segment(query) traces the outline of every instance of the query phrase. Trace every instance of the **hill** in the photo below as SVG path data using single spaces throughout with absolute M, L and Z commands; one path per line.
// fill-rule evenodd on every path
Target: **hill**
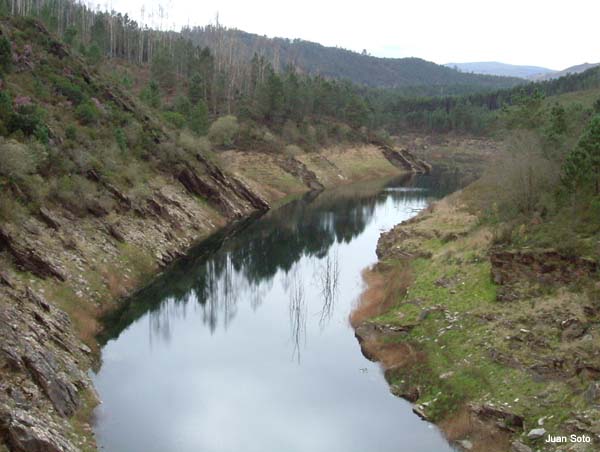
M 313 75 L 320 75 L 327 78 L 346 79 L 358 84 L 374 87 L 403 88 L 428 86 L 434 88 L 426 94 L 447 94 L 505 88 L 515 86 L 523 81 L 517 78 L 502 77 L 465 73 L 418 58 L 380 58 L 335 47 L 327 47 L 317 43 L 297 39 L 269 38 L 235 29 L 228 29 L 218 26 L 208 26 L 182 30 L 182 35 L 198 45 L 209 48 L 214 52 L 225 51 L 249 61 L 256 54 L 264 56 L 276 70 L 282 71 L 290 64 L 303 72 Z M 454 87 L 454 89 L 442 89 L 445 87 Z
M 572 66 L 560 71 L 556 71 L 551 73 L 543 74 L 531 77 L 529 78 L 534 81 L 543 81 L 548 80 L 555 79 L 571 74 L 577 74 L 582 73 L 586 71 L 595 67 L 600 66 L 600 63 L 592 63 L 594 64 L 587 63 L 583 63 L 583 64 Z
M 514 65 L 498 62 L 468 62 L 466 63 L 448 63 L 444 65 L 447 67 L 454 68 L 462 72 L 478 74 L 492 75 L 508 77 L 516 77 L 526 79 L 534 76 L 547 75 L 557 72 L 557 71 L 543 67 L 523 65 Z

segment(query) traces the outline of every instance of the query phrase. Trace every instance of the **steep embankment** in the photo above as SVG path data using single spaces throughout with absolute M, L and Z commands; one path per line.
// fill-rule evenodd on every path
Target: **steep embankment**
M 78 218 L 61 206 L 41 207 L 37 213 L 26 218 L 20 228 L 13 224 L 2 224 L 0 231 L 0 299 L 0 321 L 2 389 L 0 404 L 0 426 L 3 438 L 12 451 L 94 449 L 87 417 L 95 399 L 93 389 L 85 371 L 93 362 L 94 335 L 98 332 L 97 317 L 144 283 L 150 277 L 206 235 L 233 220 L 268 207 L 270 203 L 292 194 L 354 180 L 365 173 L 353 173 L 337 167 L 326 155 L 284 159 L 271 155 L 231 152 L 222 158 L 230 161 L 231 174 L 207 162 L 207 172 L 202 175 L 187 168 L 173 178 L 156 177 L 147 184 L 151 193 L 142 205 L 131 205 L 126 195 L 114 189 L 112 194 L 121 207 L 110 214 Z M 388 162 L 381 150 L 371 147 L 364 149 L 336 150 L 334 154 L 345 158 L 345 165 L 352 165 L 352 158 L 367 153 L 373 169 L 370 176 L 399 173 L 399 169 Z M 327 178 L 310 170 L 311 165 L 301 163 L 302 158 L 326 161 L 330 168 Z M 242 169 L 234 167 L 240 161 L 257 163 L 254 167 L 245 164 Z M 357 166 L 364 167 L 366 162 L 356 161 Z
M 340 146 L 324 149 L 317 152 L 286 156 L 279 154 L 268 154 L 251 152 L 229 151 L 220 154 L 222 162 L 225 168 L 263 197 L 271 201 L 279 201 L 287 197 L 310 189 L 317 190 L 367 179 L 379 178 L 396 174 L 400 171 L 419 173 L 427 173 L 430 169 L 429 165 L 414 156 L 406 149 L 396 150 L 384 145 L 371 145 Z
M 554 250 L 502 249 L 494 240 L 495 232 L 490 226 L 482 226 L 469 207 L 470 187 L 435 204 L 418 216 L 381 235 L 377 250 L 380 262 L 365 275 L 369 286 L 351 319 L 365 356 L 382 363 L 393 393 L 414 403 L 415 413 L 439 424 L 450 440 L 468 451 L 593 451 L 600 445 L 600 354 L 600 308 L 596 297 L 588 297 L 588 290 L 595 290 L 596 263 L 587 259 L 565 255 Z M 543 441 L 550 436 L 565 436 L 569 441 L 553 444 Z M 570 442 L 571 434 L 578 442 Z
M 106 79 L 48 33 L 39 23 L 28 19 L 0 19 L 1 38 L 10 43 L 11 70 L 3 73 L 0 96 L 0 132 L 4 138 L 0 138 L 0 344 L 0 451 L 63 451 L 96 450 L 89 421 L 96 397 L 86 372 L 95 360 L 97 318 L 208 234 L 235 220 L 266 209 L 285 196 L 369 176 L 427 169 L 407 152 L 374 147 L 292 157 L 234 152 L 219 154 L 210 151 L 203 140 L 174 132 L 153 112 Z M 327 171 L 311 163 L 313 158 L 326 163 Z M 245 159 L 254 162 L 254 166 L 234 164 Z

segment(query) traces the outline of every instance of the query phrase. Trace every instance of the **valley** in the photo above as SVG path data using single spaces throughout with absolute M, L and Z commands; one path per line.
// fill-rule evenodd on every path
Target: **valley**
M 298 39 L 268 38 L 215 23 L 201 27 L 151 28 L 123 14 L 68 0 L 0 1 L 0 452 L 33 452 L 205 450 L 392 451 L 590 452 L 600 445 L 600 309 L 598 305 L 600 130 L 600 67 L 590 65 L 536 82 L 509 76 L 470 74 L 418 58 L 379 58 Z

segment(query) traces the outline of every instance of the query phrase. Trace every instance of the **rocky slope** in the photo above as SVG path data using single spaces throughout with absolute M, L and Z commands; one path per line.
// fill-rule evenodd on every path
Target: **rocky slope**
M 270 203 L 292 194 L 351 181 L 363 177 L 399 173 L 398 160 L 403 171 L 426 170 L 417 160 L 409 167 L 410 154 L 370 147 L 363 149 L 340 149 L 308 157 L 288 158 L 231 151 L 220 157 L 229 172 L 206 160 L 200 160 L 203 172 L 187 167 L 169 178 L 158 174 L 148 184 L 151 193 L 141 202 L 132 203 L 127 194 L 114 187 L 106 186 L 119 207 L 114 211 L 77 217 L 60 205 L 44 206 L 18 224 L 4 223 L 0 225 L 0 369 L 2 377 L 0 388 L 0 436 L 10 451 L 60 451 L 95 450 L 88 416 L 96 398 L 86 371 L 93 363 L 97 317 L 144 283 L 152 275 L 184 253 L 196 242 L 218 228 L 256 211 L 269 209 Z M 343 159 L 346 165 L 362 155 L 369 155 L 368 162 L 360 161 L 360 172 L 353 173 L 335 166 L 334 159 Z M 236 159 L 254 160 L 266 173 L 252 173 L 250 166 L 236 167 L 232 162 Z M 315 158 L 329 167 L 327 172 L 312 163 Z M 90 173 L 89 178 L 102 185 L 102 178 Z M 391 163 L 385 155 L 394 155 Z
M 257 212 L 264 211 L 287 196 L 366 178 L 409 172 L 425 172 L 429 168 L 409 152 L 379 145 L 349 146 L 286 157 L 282 153 L 212 152 L 202 139 L 174 131 L 162 119 L 51 36 L 39 22 L 24 18 L 1 18 L 0 39 L 8 38 L 11 71 L 4 70 L 0 84 L 0 375 L 0 451 L 61 451 L 96 450 L 89 420 L 96 397 L 86 372 L 97 358 L 98 318 L 201 240 L 219 228 Z

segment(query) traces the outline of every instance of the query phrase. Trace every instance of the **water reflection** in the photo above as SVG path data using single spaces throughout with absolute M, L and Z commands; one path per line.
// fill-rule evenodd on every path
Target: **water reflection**
M 289 314 L 291 338 L 293 346 L 292 357 L 296 359 L 299 364 L 300 362 L 302 342 L 306 342 L 307 303 L 306 305 L 304 282 L 297 265 L 290 272 L 286 274 L 286 279 L 290 282 L 284 285 L 287 289 L 289 297 Z
M 324 327 L 331 317 L 334 311 L 335 302 L 337 298 L 339 290 L 338 283 L 340 274 L 339 261 L 339 254 L 337 249 L 327 255 L 324 259 L 318 266 L 314 276 L 319 288 L 322 299 L 322 308 L 320 314 L 320 318 L 319 322 L 321 327 Z
M 422 190 L 425 180 L 405 178 L 354 185 L 337 190 L 309 194 L 260 218 L 238 224 L 212 237 L 106 320 L 102 365 L 93 379 L 104 403 L 96 410 L 98 421 L 95 429 L 100 446 L 112 452 L 161 452 L 165 450 L 224 452 L 240 451 L 253 452 L 301 451 L 322 452 L 402 451 L 425 452 L 450 450 L 439 435 L 412 415 L 410 408 L 390 394 L 377 365 L 364 360 L 347 319 L 354 300 L 361 290 L 361 270 L 376 260 L 374 249 L 380 232 L 425 207 L 430 190 Z
M 332 311 L 340 265 L 327 252 L 334 244 L 347 243 L 360 234 L 371 220 L 377 206 L 385 202 L 389 194 L 397 203 L 415 202 L 416 193 L 408 191 L 382 192 L 388 187 L 410 184 L 414 178 L 404 176 L 392 180 L 371 182 L 319 193 L 311 193 L 256 220 L 249 220 L 217 234 L 198 247 L 189 258 L 180 262 L 165 275 L 137 294 L 122 308 L 108 315 L 104 321 L 105 329 L 100 338 L 102 344 L 119 336 L 120 332 L 146 312 L 150 313 L 150 333 L 169 340 L 169 318 L 185 316 L 186 306 L 191 302 L 201 305 L 205 325 L 214 332 L 219 324 L 226 328 L 235 316 L 240 293 L 252 293 L 251 302 L 255 308 L 261 304 L 262 294 L 268 291 L 274 275 L 279 271 L 290 272 L 294 264 L 303 256 L 327 259 L 319 266 L 324 266 L 324 271 L 318 273 L 326 279 L 319 278 L 323 299 L 322 322 L 326 321 Z

